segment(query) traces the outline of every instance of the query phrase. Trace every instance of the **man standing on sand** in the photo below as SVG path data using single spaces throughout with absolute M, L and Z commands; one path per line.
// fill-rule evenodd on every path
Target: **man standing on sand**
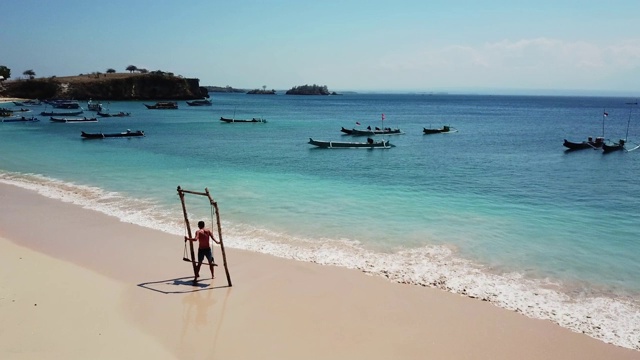
M 207 257 L 212 277 L 212 279 L 215 278 L 214 273 L 214 266 L 218 266 L 214 264 L 212 250 L 209 243 L 209 238 L 213 239 L 216 244 L 220 244 L 220 242 L 216 240 L 211 231 L 205 227 L 204 221 L 198 221 L 198 229 L 195 233 L 194 238 L 189 238 L 185 235 L 185 243 L 187 240 L 194 241 L 199 241 L 198 254 L 198 263 L 196 267 L 196 278 L 199 277 L 199 273 L 204 257 Z

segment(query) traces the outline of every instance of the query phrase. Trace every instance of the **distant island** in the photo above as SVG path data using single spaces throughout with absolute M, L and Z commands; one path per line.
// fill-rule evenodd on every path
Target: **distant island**
M 270 90 L 266 90 L 266 86 L 262 86 L 264 87 L 261 89 L 256 89 L 248 91 L 247 94 L 251 94 L 268 95 L 274 95 L 276 94 L 276 90 L 272 89 Z
M 247 89 L 242 89 L 234 88 L 228 85 L 223 87 L 221 86 L 204 86 L 204 87 L 208 92 L 227 93 L 245 93 Z
M 320 86 L 315 84 L 313 85 L 308 85 L 294 86 L 284 94 L 288 95 L 338 95 L 337 93 L 329 91 L 326 85 Z

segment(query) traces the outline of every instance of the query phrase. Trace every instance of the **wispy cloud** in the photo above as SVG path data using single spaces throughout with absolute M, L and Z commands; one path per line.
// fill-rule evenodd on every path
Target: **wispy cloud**
M 626 40 L 604 46 L 586 41 L 569 41 L 542 37 L 532 39 L 504 40 L 476 45 L 453 45 L 440 48 L 424 48 L 414 53 L 397 53 L 383 58 L 378 64 L 379 70 L 392 72 L 417 86 L 421 84 L 432 84 L 438 87 L 479 86 L 491 86 L 525 88 L 556 87 L 559 83 L 567 88 L 598 87 L 606 78 L 621 78 L 620 74 L 640 70 L 640 39 Z M 630 86 L 627 81 L 619 86 Z M 614 88 L 616 84 L 607 85 Z

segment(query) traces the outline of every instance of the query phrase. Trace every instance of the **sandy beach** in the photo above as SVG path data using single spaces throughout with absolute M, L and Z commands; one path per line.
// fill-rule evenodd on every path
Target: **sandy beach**
M 18 101 L 18 102 L 26 100 L 27 99 L 16 98 L 0 97 L 0 104 L 5 103 L 9 103 L 14 101 Z
M 113 217 L 38 195 L 34 192 L 0 183 L 0 324 L 0 359 L 113 359 L 117 358 L 190 359 L 589 359 L 640 359 L 640 352 L 611 345 L 542 320 L 535 320 L 482 301 L 429 288 L 394 283 L 353 270 L 294 261 L 228 248 L 227 257 L 233 287 L 228 287 L 219 248 L 215 247 L 216 279 L 203 279 L 194 287 L 190 264 L 182 261 L 183 240 L 173 235 L 120 221 Z M 200 275 L 208 275 L 208 269 L 203 268 Z

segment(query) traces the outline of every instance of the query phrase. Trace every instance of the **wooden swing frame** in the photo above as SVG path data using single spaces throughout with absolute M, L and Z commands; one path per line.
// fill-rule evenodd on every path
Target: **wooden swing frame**
M 192 234 L 185 203 L 185 194 L 191 194 L 195 195 L 206 196 L 215 212 L 218 234 L 218 238 L 220 245 L 228 286 L 231 287 L 232 285 L 227 263 L 225 250 L 222 235 L 218 205 L 210 195 L 208 188 L 205 188 L 205 192 L 201 192 L 185 190 L 178 186 L 177 191 L 181 201 L 188 237 L 192 238 Z M 194 242 L 189 240 L 191 261 L 194 273 L 194 282 L 197 281 L 196 271 L 197 265 L 193 243 Z

